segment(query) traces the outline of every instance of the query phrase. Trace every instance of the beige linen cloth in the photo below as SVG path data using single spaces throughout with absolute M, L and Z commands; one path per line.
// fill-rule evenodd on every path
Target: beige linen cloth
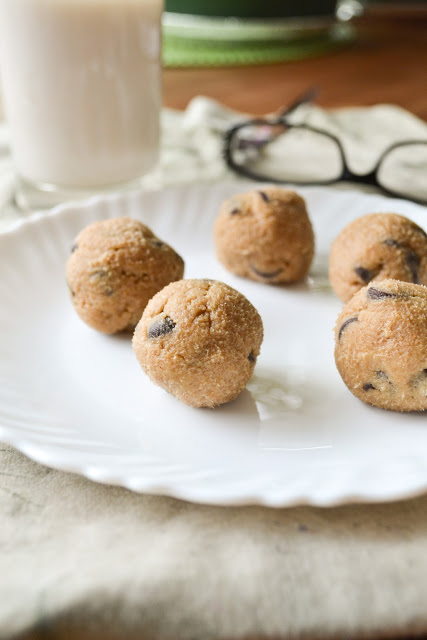
M 350 505 L 334 508 L 301 507 L 275 510 L 261 507 L 220 508 L 189 504 L 168 498 L 134 494 L 121 488 L 98 485 L 83 478 L 40 466 L 7 445 L 0 445 L 0 639 L 26 638 L 91 638 L 159 640 L 194 640 L 248 638 L 393 638 L 427 634 L 427 497 L 381 505 Z M 204 98 L 197 98 L 184 113 L 165 111 L 163 115 L 164 139 L 161 166 L 146 182 L 150 186 L 183 181 L 229 178 L 220 156 L 220 132 L 239 116 Z M 397 139 L 427 137 L 427 125 L 397 107 L 382 106 L 326 112 L 314 107 L 303 107 L 294 117 L 329 129 L 342 137 L 354 169 L 367 171 L 383 147 Z M 0 129 L 0 197 L 3 209 L 0 227 L 5 228 L 18 214 L 8 203 L 14 180 L 9 157 L 7 128 Z

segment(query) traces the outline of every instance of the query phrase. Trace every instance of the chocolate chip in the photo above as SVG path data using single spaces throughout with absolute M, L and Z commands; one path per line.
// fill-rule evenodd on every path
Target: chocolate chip
M 413 283 L 417 284 L 419 283 L 418 272 L 420 264 L 420 257 L 412 250 L 405 245 L 393 239 L 389 238 L 389 239 L 384 240 L 382 244 L 391 247 L 401 249 L 405 251 L 405 261 L 408 268 L 411 274 L 412 280 Z M 424 233 L 422 229 L 419 230 Z
M 363 267 L 356 267 L 354 270 L 358 277 L 366 284 L 370 282 L 374 276 L 375 274 L 371 271 Z
M 241 212 L 239 208 L 235 207 L 236 208 L 233 208 L 230 212 L 231 215 L 235 215 L 240 213 Z
M 274 271 L 270 272 L 263 272 L 259 270 L 251 264 L 250 267 L 253 272 L 257 275 L 263 278 L 267 279 L 271 279 L 279 275 L 283 270 L 284 269 L 280 268 Z
M 376 388 L 370 383 L 366 383 L 363 385 L 363 389 L 365 392 L 371 390 L 376 390 Z
M 78 249 L 78 245 L 76 243 L 72 245 L 71 249 L 71 253 L 73 253 Z
M 380 370 L 378 371 L 376 371 L 376 376 L 379 378 L 388 380 L 388 376 L 384 371 Z
M 373 287 L 369 287 L 367 291 L 367 297 L 374 300 L 380 300 L 386 298 L 395 298 L 399 297 L 398 295 L 393 293 L 382 291 Z
M 249 357 L 248 355 L 248 359 L 250 362 L 254 362 L 256 361 L 256 357 L 253 352 L 250 352 Z
M 176 325 L 176 324 L 169 316 L 165 316 L 163 319 L 157 320 L 152 324 L 148 330 L 148 338 L 152 339 L 164 336 L 172 332 Z
M 399 242 L 391 238 L 385 240 L 381 243 L 383 244 L 390 247 L 397 248 L 402 248 L 402 244 Z
M 163 241 L 156 239 L 154 239 L 150 242 L 152 242 L 153 246 L 159 248 L 163 246 L 164 246 L 165 243 Z
M 109 297 L 112 295 L 113 295 L 114 291 L 111 287 L 107 287 L 103 290 L 103 294 Z
M 427 377 L 427 369 L 423 369 L 420 373 L 410 380 L 410 384 L 412 387 L 416 387 L 423 382 L 424 382 Z
M 263 200 L 264 202 L 268 203 L 270 201 L 268 195 L 263 191 L 258 191 L 258 192 L 260 196 Z
M 69 290 L 71 296 L 74 297 L 75 295 L 75 294 L 74 290 L 73 290 L 67 280 L 66 283 Z
M 420 257 L 414 251 L 407 249 L 405 256 L 405 261 L 411 273 L 413 283 L 417 284 L 419 283 L 418 272 L 420 264 Z
M 358 316 L 353 317 L 349 318 L 348 319 L 344 321 L 339 330 L 338 335 L 338 340 L 340 340 L 343 332 L 346 327 L 350 324 L 357 321 L 358 320 Z
M 93 271 L 90 275 L 91 278 L 95 277 L 96 278 L 106 278 L 108 275 L 108 271 L 103 269 L 100 269 Z

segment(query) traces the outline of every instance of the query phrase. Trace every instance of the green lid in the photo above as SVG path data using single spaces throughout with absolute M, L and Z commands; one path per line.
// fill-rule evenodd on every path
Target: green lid
M 252 18 L 285 17 L 293 17 L 335 15 L 336 0 L 220 0 L 166 0 L 166 11 L 203 16 L 228 16 Z
M 336 49 L 343 46 L 354 38 L 355 32 L 351 25 L 337 25 L 305 36 L 300 34 L 294 38 L 268 39 L 255 39 L 252 25 L 250 37 L 246 40 L 241 32 L 239 38 L 222 40 L 217 37 L 200 39 L 192 37 L 181 37 L 164 30 L 163 58 L 165 67 L 214 66 L 249 65 L 302 59 L 322 54 Z

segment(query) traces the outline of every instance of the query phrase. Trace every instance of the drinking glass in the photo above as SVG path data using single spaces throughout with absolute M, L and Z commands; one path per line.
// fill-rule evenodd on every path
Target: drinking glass
M 162 0 L 12 0 L 0 0 L 0 66 L 5 110 L 11 133 L 12 154 L 18 177 L 16 200 L 21 209 L 49 207 L 62 201 L 86 196 L 97 192 L 124 189 L 135 185 L 157 162 L 159 142 L 159 117 L 161 106 L 161 26 Z

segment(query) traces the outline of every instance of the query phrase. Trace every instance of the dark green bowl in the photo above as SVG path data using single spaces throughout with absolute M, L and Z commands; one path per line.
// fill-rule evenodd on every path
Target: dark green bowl
M 166 10 L 170 12 L 203 16 L 211 16 L 251 18 L 276 18 L 319 16 L 331 16 L 335 15 L 336 0 L 236 0 L 166 0 Z

